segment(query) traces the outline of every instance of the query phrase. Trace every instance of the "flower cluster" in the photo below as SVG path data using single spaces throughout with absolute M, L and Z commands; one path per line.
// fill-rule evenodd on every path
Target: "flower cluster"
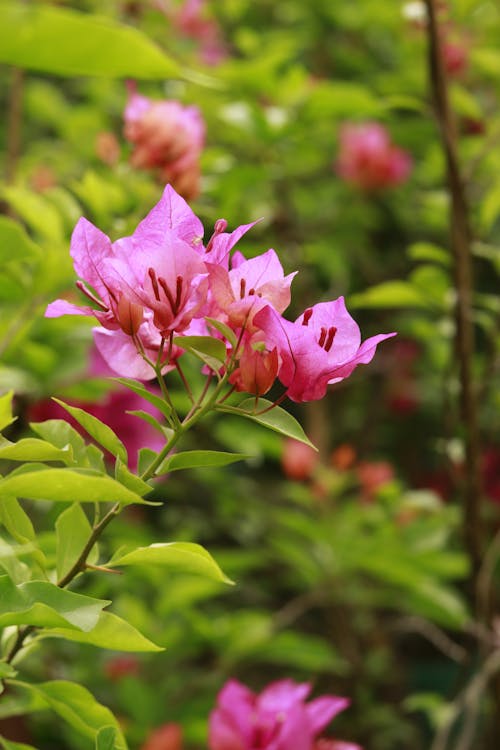
M 356 750 L 360 746 L 324 738 L 317 738 L 334 717 L 349 705 L 349 699 L 335 696 L 323 696 L 306 703 L 311 687 L 308 683 L 296 683 L 288 678 L 269 684 L 258 696 L 236 680 L 229 680 L 219 694 L 216 707 L 209 717 L 209 750 Z
M 374 122 L 368 122 L 360 124 L 345 124 L 340 131 L 340 145 L 336 168 L 339 175 L 347 182 L 365 191 L 374 191 L 381 190 L 395 186 L 404 182 L 410 174 L 412 163 L 408 153 L 391 142 L 390 135 L 382 125 Z
M 124 131 L 125 138 L 134 146 L 131 156 L 131 163 L 134 167 L 142 169 L 155 169 L 161 182 L 170 182 L 181 195 L 188 199 L 193 199 L 199 194 L 200 172 L 199 160 L 205 139 L 205 125 L 198 107 L 181 105 L 178 101 L 172 100 L 154 101 L 138 93 L 134 84 L 129 83 L 129 96 L 124 113 L 125 126 Z
M 176 367 L 185 350 L 182 336 L 211 336 L 223 341 L 226 353 L 215 375 L 229 382 L 235 390 L 261 395 L 266 393 L 278 378 L 289 398 L 298 402 L 319 399 L 325 395 L 328 385 L 348 377 L 358 364 L 371 362 L 379 342 L 395 334 L 380 334 L 361 343 L 359 328 L 346 309 L 343 298 L 309 307 L 292 323 L 281 315 L 290 303 L 293 274 L 285 275 L 277 255 L 273 249 L 247 260 L 239 250 L 230 255 L 237 242 L 253 225 L 242 225 L 229 234 L 225 219 L 219 219 L 208 242 L 203 244 L 203 226 L 186 203 L 171 187 L 167 185 L 161 200 L 138 226 L 133 235 L 114 242 L 83 217 L 77 223 L 71 240 L 71 253 L 79 280 L 76 284 L 94 306 L 78 306 L 61 299 L 48 305 L 46 316 L 54 317 L 66 314 L 94 315 L 101 325 L 93 330 L 96 346 L 111 369 L 121 375 L 147 380 Z

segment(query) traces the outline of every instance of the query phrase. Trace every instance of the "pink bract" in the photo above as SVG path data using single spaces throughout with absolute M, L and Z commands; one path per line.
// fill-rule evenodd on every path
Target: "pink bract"
M 245 224 L 227 233 L 227 220 L 218 219 L 208 243 L 203 244 L 203 226 L 182 197 L 168 184 L 160 201 L 139 224 L 133 234 L 113 242 L 84 217 L 77 223 L 71 241 L 71 252 L 76 273 L 80 276 L 77 286 L 94 305 L 80 306 L 60 299 L 47 306 L 46 316 L 55 317 L 67 314 L 95 316 L 101 326 L 94 329 L 95 345 L 108 365 L 117 374 L 144 380 L 152 379 L 160 368 L 163 374 L 174 368 L 183 352 L 174 342 L 177 335 L 214 335 L 224 340 L 230 363 L 229 382 L 236 388 L 261 396 L 270 389 L 276 377 L 286 386 L 286 394 L 295 402 L 322 398 L 328 386 L 349 376 L 358 364 L 371 362 L 378 342 L 395 334 L 379 334 L 362 343 L 358 326 L 346 310 L 343 298 L 310 307 L 294 324 L 281 316 L 290 302 L 290 288 L 294 273 L 285 275 L 277 254 L 271 249 L 248 260 L 238 251 L 230 255 L 238 241 L 254 224 Z M 230 333 L 228 341 L 207 318 L 213 318 L 233 329 L 238 345 Z
M 313 750 L 313 744 L 319 733 L 328 725 L 332 718 L 349 705 L 349 699 L 335 696 L 324 696 L 305 703 L 312 687 L 306 683 L 296 683 L 288 678 L 271 684 L 257 695 L 236 680 L 229 680 L 218 695 L 216 708 L 212 711 L 209 721 L 209 750 L 291 750 Z
M 287 389 L 287 395 L 291 400 L 299 402 L 321 399 L 325 394 L 328 385 L 338 382 L 349 376 L 358 365 L 369 363 L 374 356 L 378 343 L 397 334 L 380 334 L 368 339 L 362 343 L 359 328 L 346 309 L 343 296 L 336 300 L 318 304 L 308 309 L 293 323 L 285 319 L 268 305 L 254 317 L 254 324 L 264 331 L 268 347 L 276 345 L 281 359 L 281 365 L 277 376 Z
M 406 181 L 410 173 L 412 164 L 411 158 L 407 152 L 391 143 L 389 133 L 381 124 L 371 122 L 360 124 L 347 124 L 341 127 L 339 152 L 336 167 L 338 174 L 347 182 L 363 190 L 372 191 L 393 187 Z

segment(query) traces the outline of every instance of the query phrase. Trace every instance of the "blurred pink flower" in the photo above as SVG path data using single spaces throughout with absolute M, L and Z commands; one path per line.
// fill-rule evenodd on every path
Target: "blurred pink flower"
M 359 463 L 356 469 L 357 475 L 361 486 L 361 490 L 364 500 L 371 501 L 379 489 L 394 479 L 395 473 L 393 466 L 388 461 L 364 461 Z
M 321 399 L 325 395 L 328 385 L 338 382 L 349 376 L 359 364 L 368 364 L 374 356 L 378 343 L 397 334 L 394 333 L 375 335 L 362 343 L 359 328 L 345 307 L 344 298 L 340 296 L 337 300 L 318 304 L 308 309 L 293 323 L 278 315 L 275 310 L 268 306 L 258 312 L 253 323 L 264 331 L 268 347 L 276 346 L 281 359 L 278 377 L 287 389 L 287 395 L 291 400 L 299 402 Z
M 296 683 L 288 678 L 271 684 L 257 695 L 236 680 L 229 680 L 218 695 L 216 708 L 212 712 L 209 719 L 209 750 L 313 750 L 314 742 L 318 734 L 327 726 L 334 716 L 345 709 L 349 704 L 349 700 L 342 697 L 327 695 L 305 703 L 312 687 L 306 683 Z
M 177 723 L 167 723 L 152 731 L 139 750 L 182 750 L 183 746 L 182 735 L 182 728 Z
M 283 440 L 281 459 L 281 465 L 284 473 L 287 478 L 295 481 L 301 481 L 311 479 L 315 469 L 319 462 L 319 457 L 318 452 L 311 447 L 301 442 L 290 438 Z
M 110 658 L 105 662 L 104 671 L 107 678 L 111 681 L 118 682 L 128 676 L 135 676 L 139 674 L 140 668 L 140 663 L 137 657 L 133 655 L 122 655 Z
M 377 123 L 369 122 L 361 124 L 346 124 L 341 128 L 339 137 L 340 145 L 336 168 L 339 175 L 347 182 L 365 191 L 375 191 L 392 187 L 405 182 L 410 173 L 412 164 L 411 158 L 407 152 L 391 143 L 389 134 L 385 127 Z
M 201 61 L 208 65 L 215 66 L 224 60 L 227 56 L 227 52 L 221 36 L 221 30 L 215 19 L 207 16 L 205 0 L 184 0 L 183 4 L 172 16 L 172 22 L 177 31 L 183 36 L 198 41 Z
M 199 194 L 200 172 L 199 161 L 205 140 L 205 125 L 199 109 L 193 106 L 185 106 L 174 100 L 152 100 L 137 93 L 135 84 L 129 83 L 129 96 L 124 113 L 125 126 L 124 131 L 125 138 L 134 145 L 130 160 L 134 167 L 142 169 L 155 169 L 163 182 L 170 182 L 179 194 L 188 199 L 193 199 Z
M 442 53 L 445 69 L 449 76 L 453 78 L 458 78 L 462 77 L 469 67 L 469 50 L 467 45 L 464 40 L 456 39 L 451 40 L 444 38 L 442 42 Z

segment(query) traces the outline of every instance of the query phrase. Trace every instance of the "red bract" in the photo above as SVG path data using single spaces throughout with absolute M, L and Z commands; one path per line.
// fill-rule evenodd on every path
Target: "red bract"
M 296 683 L 288 678 L 271 684 L 257 695 L 236 680 L 229 680 L 218 695 L 217 704 L 209 719 L 209 750 L 292 750 L 313 750 L 315 738 L 325 728 L 335 715 L 344 710 L 349 704 L 349 700 L 342 697 L 327 695 L 305 703 L 312 687 L 306 683 Z
M 376 191 L 392 187 L 405 182 L 411 171 L 411 158 L 407 152 L 391 143 L 389 133 L 381 124 L 371 122 L 360 124 L 347 124 L 342 127 L 340 133 L 340 145 L 336 168 L 339 175 L 347 182 L 365 191 Z
M 369 363 L 374 356 L 378 343 L 397 334 L 382 334 L 372 337 L 361 343 L 359 328 L 346 309 L 343 296 L 331 302 L 320 303 L 308 309 L 293 323 L 280 316 L 269 306 L 260 311 L 254 318 L 254 323 L 265 332 L 267 345 L 277 347 L 282 362 L 277 376 L 287 389 L 287 395 L 291 400 L 299 402 L 321 399 L 325 394 L 328 385 L 338 382 L 349 376 L 358 365 Z
M 134 84 L 129 84 L 129 97 L 124 114 L 125 125 L 124 132 L 125 138 L 132 143 L 134 147 L 131 157 L 131 162 L 134 167 L 145 169 L 156 169 L 161 180 L 171 182 L 179 193 L 188 199 L 195 198 L 199 193 L 200 172 L 199 160 L 205 139 L 205 127 L 200 111 L 194 106 L 185 107 L 175 100 L 154 101 L 137 93 Z

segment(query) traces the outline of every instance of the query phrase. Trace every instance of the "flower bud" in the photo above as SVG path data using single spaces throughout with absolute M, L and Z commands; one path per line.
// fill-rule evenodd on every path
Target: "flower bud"
M 118 303 L 116 314 L 116 316 L 121 328 L 125 334 L 130 335 L 136 334 L 143 320 L 143 310 L 142 306 L 131 302 L 122 294 Z

